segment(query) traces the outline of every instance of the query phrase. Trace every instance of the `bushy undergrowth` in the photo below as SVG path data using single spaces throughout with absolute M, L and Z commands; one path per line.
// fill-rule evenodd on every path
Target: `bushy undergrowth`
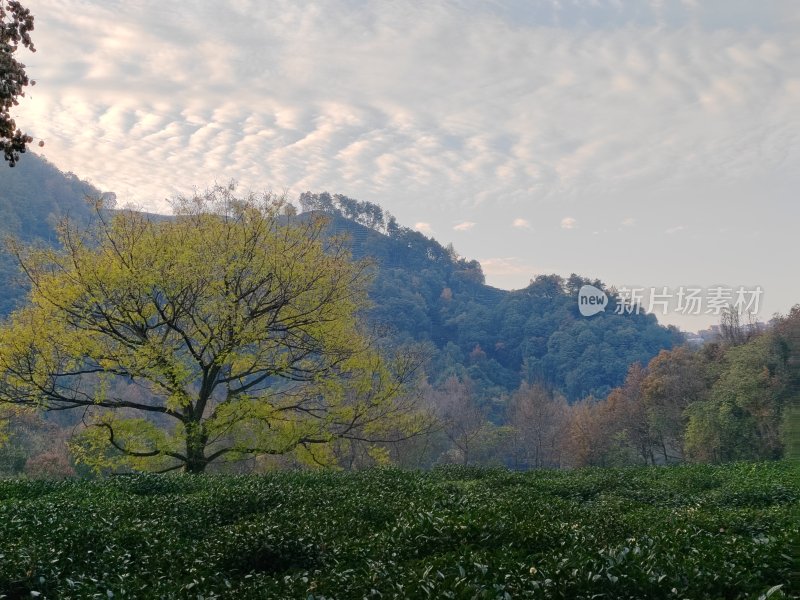
M 784 463 L 516 473 L 500 470 L 450 468 L 424 472 L 382 470 L 354 473 L 278 473 L 267 476 L 133 476 L 94 481 L 37 482 L 18 480 L 0 481 L 0 592 L 7 598 L 301 598 L 305 599 L 396 598 L 781 598 L 799 594 L 791 574 L 798 569 L 795 544 L 800 536 L 800 488 L 795 465 Z

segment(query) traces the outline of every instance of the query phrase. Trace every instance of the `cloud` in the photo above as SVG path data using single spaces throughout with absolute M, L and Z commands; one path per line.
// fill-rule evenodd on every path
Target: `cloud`
M 414 224 L 413 229 L 426 235 L 429 236 L 433 235 L 433 231 L 430 223 L 424 222 L 418 222 Z
M 626 217 L 628 218 L 623 219 L 621 223 L 622 226 L 627 227 L 632 227 L 636 224 L 636 220 L 635 219 L 631 217 Z
M 464 221 L 453 226 L 453 230 L 458 231 L 468 231 L 474 228 L 477 223 L 470 221 Z
M 523 275 L 531 277 L 536 273 L 542 271 L 533 265 L 526 262 L 522 258 L 513 256 L 503 257 L 484 258 L 479 260 L 484 273 L 489 279 Z
M 755 266 L 769 263 L 800 214 L 793 194 L 800 182 L 800 15 L 795 0 L 726 3 L 653 0 L 646 2 L 482 2 L 478 1 L 391 3 L 376 0 L 297 3 L 290 0 L 195 0 L 188 11 L 182 3 L 151 0 L 24 0 L 36 17 L 35 55 L 22 50 L 19 57 L 37 84 L 12 112 L 21 128 L 47 143 L 41 151 L 58 166 L 119 195 L 117 200 L 167 212 L 167 196 L 236 178 L 242 191 L 286 190 L 291 199 L 305 191 L 327 191 L 379 203 L 402 223 L 449 223 L 450 215 L 466 215 L 480 225 L 480 235 L 459 236 L 460 249 L 466 256 L 510 256 L 520 253 L 507 229 L 514 215 L 557 224 L 565 214 L 579 214 L 582 231 L 604 231 L 628 215 L 637 214 L 636 231 L 658 236 L 679 215 L 690 232 L 696 223 L 715 222 L 742 236 L 752 227 L 752 206 L 760 205 L 759 228 L 773 233 L 754 249 L 751 271 L 712 251 L 719 238 L 697 238 L 712 259 L 692 268 L 695 281 L 731 271 L 743 277 L 766 278 Z M 698 248 L 665 248 L 618 266 L 620 280 L 645 281 L 657 263 L 661 274 L 691 261 Z M 613 268 L 595 252 L 588 234 L 560 253 L 556 272 L 579 271 L 600 276 Z M 800 283 L 773 276 L 783 304 L 769 309 L 785 312 L 800 294 Z M 557 242 L 558 228 L 545 228 L 528 249 L 540 256 Z
M 445 207 L 477 206 L 502 200 L 509 203 L 615 195 L 628 186 L 686 182 L 697 176 L 744 178 L 790 159 L 800 135 L 797 16 L 790 1 L 735 13 L 660 1 L 634 11 L 609 5 L 580 8 L 545 1 L 530 7 L 465 2 L 414 6 L 367 1 L 361 6 L 341 0 L 310 7 L 283 0 L 270 2 L 198 0 L 189 12 L 176 4 L 144 0 L 133 3 L 80 0 L 29 0 L 36 22 L 37 53 L 23 57 L 37 83 L 17 109 L 18 122 L 46 141 L 45 152 L 55 163 L 131 200 L 158 209 L 169 194 L 235 176 L 247 189 L 329 190 L 395 207 L 414 197 L 415 209 L 435 199 Z
M 486 258 L 479 261 L 483 270 L 486 275 L 513 275 L 530 272 L 531 266 L 526 264 L 522 263 L 520 257 L 504 257 Z
M 488 284 L 508 289 L 523 287 L 538 274 L 557 272 L 557 268 L 537 265 L 522 257 L 516 256 L 506 256 L 504 257 L 479 258 L 480 263 Z
M 577 220 L 571 217 L 565 217 L 561 220 L 560 225 L 562 229 L 574 229 L 577 225 Z
M 687 228 L 683 225 L 679 225 L 666 229 L 665 232 L 666 234 L 671 235 L 687 230 L 685 229 Z
M 513 227 L 523 229 L 530 229 L 531 227 L 530 223 L 527 219 L 521 218 L 515 218 L 512 224 Z

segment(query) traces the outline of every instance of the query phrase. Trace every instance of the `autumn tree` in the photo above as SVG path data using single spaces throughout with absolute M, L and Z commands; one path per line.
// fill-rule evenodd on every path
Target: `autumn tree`
M 462 381 L 453 376 L 446 380 L 442 386 L 429 395 L 429 401 L 435 410 L 443 432 L 454 448 L 460 463 L 466 465 L 474 463 L 481 450 L 485 450 L 486 445 L 492 443 L 491 435 L 493 428 L 489 421 L 487 408 L 479 404 L 470 379 L 465 377 Z
M 15 406 L 3 405 L 0 409 L 0 476 L 17 476 L 24 472 L 29 475 L 45 475 L 56 476 L 75 474 L 70 463 L 67 448 L 67 430 L 33 410 Z
M 564 397 L 553 393 L 541 384 L 523 382 L 511 398 L 508 417 L 508 422 L 512 430 L 512 453 L 516 467 L 527 468 L 560 467 L 562 462 L 562 449 L 563 439 L 566 432 L 568 407 Z
M 35 48 L 30 36 L 34 26 L 34 19 L 29 10 L 25 8 L 16 0 L 0 0 L 0 147 L 3 151 L 4 159 L 11 167 L 15 166 L 20 154 L 25 152 L 28 144 L 32 142 L 33 138 L 19 129 L 11 115 L 11 109 L 18 104 L 18 98 L 24 96 L 24 88 L 35 83 L 30 80 L 25 70 L 25 65 L 19 62 L 15 55 L 21 46 L 35 53 Z
M 638 362 L 630 366 L 624 384 L 613 389 L 606 399 L 587 398 L 568 407 L 563 445 L 566 462 L 573 466 L 622 466 L 640 464 L 657 464 L 654 452 L 657 445 L 651 426 L 649 411 L 644 399 L 644 384 L 647 378 L 647 371 Z
M 612 390 L 603 403 L 607 416 L 605 420 L 606 434 L 611 440 L 612 464 L 655 464 L 654 447 L 656 440 L 651 425 L 651 416 L 645 403 L 643 387 L 646 380 L 647 372 L 640 364 L 634 363 L 629 369 L 623 385 Z
M 685 432 L 689 418 L 687 410 L 690 406 L 702 404 L 706 400 L 712 376 L 709 372 L 708 352 L 699 352 L 683 345 L 670 351 L 663 350 L 648 364 L 648 375 L 643 384 L 644 399 L 647 409 L 653 440 L 665 463 L 684 460 Z
M 590 396 L 570 405 L 567 415 L 566 433 L 563 443 L 565 465 L 573 467 L 596 466 L 606 466 L 611 446 L 611 438 L 608 434 L 609 416 L 606 404 Z
M 368 264 L 351 261 L 343 240 L 326 236 L 324 220 L 286 216 L 284 201 L 269 194 L 237 198 L 231 185 L 177 201 L 173 219 L 155 218 L 131 210 L 108 214 L 98 207 L 98 226 L 86 234 L 65 223 L 60 229 L 62 250 L 12 247 L 32 286 L 27 305 L 13 314 L 0 331 L 0 401 L 54 411 L 81 410 L 88 426 L 74 445 L 78 458 L 96 467 L 129 467 L 162 471 L 203 472 L 212 461 L 293 452 L 306 461 L 329 464 L 331 443 L 339 439 L 384 442 L 393 436 L 412 436 L 421 425 L 408 390 L 418 363 L 408 352 L 384 358 L 358 317 L 367 304 Z M 142 397 L 115 394 L 119 380 L 142 387 Z

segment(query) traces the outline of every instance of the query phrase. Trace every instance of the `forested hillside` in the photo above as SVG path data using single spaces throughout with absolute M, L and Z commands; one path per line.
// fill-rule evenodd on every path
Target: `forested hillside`
M 798 310 L 779 320 L 768 331 L 731 327 L 730 340 L 709 344 L 698 350 L 682 344 L 680 332 L 660 326 L 653 314 L 615 313 L 619 300 L 614 289 L 597 280 L 577 276 L 535 275 L 524 290 L 506 291 L 486 285 L 480 264 L 399 223 L 377 205 L 337 195 L 304 193 L 300 196 L 301 220 L 323 212 L 328 220 L 323 236 L 344 236 L 354 258 L 373 261 L 368 319 L 378 329 L 387 348 L 415 345 L 424 349 L 426 378 L 418 392 L 443 426 L 432 435 L 384 447 L 387 461 L 415 467 L 454 462 L 465 464 L 502 464 L 523 468 L 600 465 L 657 464 L 688 461 L 719 462 L 741 459 L 773 459 L 787 455 L 797 388 Z M 85 226 L 93 213 L 84 196 L 100 194 L 90 185 L 34 156 L 14 170 L 0 171 L 2 231 L 25 242 L 55 243 L 57 221 L 66 215 Z M 17 420 L 11 441 L 0 457 L 0 472 L 72 472 L 63 442 L 77 423 L 64 412 L 55 417 L 42 421 L 29 414 Z M 0 311 L 6 316 L 25 293 L 15 272 L 13 257 L 6 251 L 2 256 Z M 585 283 L 604 289 L 610 298 L 607 310 L 591 317 L 580 316 L 576 294 Z M 335 449 L 337 464 L 351 468 L 373 464 L 377 460 L 358 444 Z
M 681 342 L 682 336 L 677 330 L 660 326 L 653 314 L 615 314 L 616 296 L 602 282 L 572 274 L 567 280 L 556 275 L 532 275 L 531 284 L 522 290 L 508 291 L 487 286 L 479 262 L 460 257 L 451 245 L 446 247 L 416 231 L 398 225 L 395 219 L 376 205 L 338 195 L 304 193 L 299 200 L 304 211 L 322 211 L 330 215 L 332 231 L 350 236 L 355 258 L 372 257 L 378 266 L 371 296 L 375 305 L 371 312 L 372 320 L 390 325 L 398 341 L 428 342 L 435 350 L 429 374 L 432 382 L 440 382 L 451 376 L 468 377 L 478 386 L 480 394 L 487 397 L 516 389 L 522 380 L 538 381 L 564 394 L 571 401 L 590 395 L 601 398 L 623 381 L 631 363 L 646 363 L 660 351 Z M 612 302 L 605 312 L 589 318 L 580 316 L 576 299 L 579 288 L 586 282 L 606 290 Z
M 661 350 L 670 348 L 680 340 L 679 332 L 660 326 L 653 315 L 637 314 L 615 315 L 613 290 L 609 292 L 612 304 L 606 312 L 589 318 L 579 316 L 575 295 L 583 282 L 605 287 L 601 282 L 574 275 L 567 280 L 555 275 L 532 275 L 531 284 L 523 290 L 505 291 L 486 285 L 479 262 L 460 257 L 452 246 L 446 247 L 418 232 L 400 225 L 378 205 L 337 195 L 305 193 L 299 199 L 304 213 L 323 212 L 329 215 L 331 232 L 349 236 L 354 258 L 371 258 L 376 262 L 375 277 L 370 296 L 373 303 L 370 315 L 373 322 L 387 328 L 393 343 L 413 342 L 428 345 L 430 358 L 427 373 L 432 383 L 441 383 L 451 376 L 471 378 L 479 395 L 487 398 L 517 389 L 522 380 L 540 381 L 574 401 L 590 394 L 601 398 L 623 381 L 629 365 L 636 362 L 646 363 Z M 63 173 L 44 159 L 32 154 L 16 168 L 0 170 L 0 232 L 26 242 L 55 243 L 55 224 L 64 216 L 85 224 L 92 214 L 85 197 L 97 197 L 101 192 L 72 173 Z M 0 255 L 0 315 L 8 315 L 25 291 L 13 259 L 5 249 Z
M 28 243 L 54 243 L 56 239 L 55 227 L 60 219 L 66 216 L 78 222 L 87 223 L 92 213 L 85 197 L 98 197 L 100 192 L 90 184 L 81 180 L 74 173 L 64 173 L 45 159 L 33 153 L 27 153 L 24 160 L 20 161 L 13 169 L 7 168 L 0 169 L 0 236 L 4 239 L 9 236 Z M 0 250 L 0 315 L 7 315 L 24 295 L 25 287 L 18 273 L 15 261 L 4 246 Z

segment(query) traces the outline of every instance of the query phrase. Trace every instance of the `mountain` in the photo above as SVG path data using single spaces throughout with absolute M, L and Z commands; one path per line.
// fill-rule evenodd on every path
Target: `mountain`
M 460 257 L 455 250 L 401 225 L 378 205 L 338 195 L 304 193 L 299 200 L 304 213 L 322 212 L 330 217 L 329 232 L 348 236 L 354 258 L 371 258 L 376 266 L 369 319 L 386 328 L 390 343 L 420 343 L 428 347 L 431 358 L 426 372 L 434 385 L 452 375 L 471 378 L 481 396 L 490 399 L 515 390 L 522 380 L 538 381 L 574 400 L 590 395 L 602 397 L 623 382 L 630 363 L 647 363 L 655 354 L 682 341 L 677 330 L 660 326 L 653 314 L 613 314 L 618 298 L 599 281 L 573 275 L 566 280 L 556 275 L 538 275 L 525 289 L 509 291 L 487 286 L 479 262 Z M 84 198 L 100 196 L 99 190 L 71 173 L 64 173 L 36 154 L 27 154 L 17 167 L 0 169 L 0 233 L 30 243 L 55 243 L 57 222 L 65 216 L 88 225 L 92 212 Z M 0 251 L 0 316 L 9 314 L 26 293 L 11 255 L 6 250 Z M 609 309 L 588 319 L 579 315 L 576 292 L 585 283 L 607 290 Z
M 374 306 L 369 316 L 376 322 L 389 325 L 396 342 L 424 342 L 436 349 L 428 375 L 437 383 L 451 375 L 469 376 L 487 398 L 516 389 L 522 380 L 539 381 L 575 400 L 590 395 L 605 397 L 611 389 L 621 384 L 631 363 L 647 364 L 659 351 L 683 342 L 678 330 L 661 326 L 653 314 L 615 314 L 619 298 L 600 281 L 574 275 L 566 280 L 556 275 L 538 275 L 525 289 L 509 291 L 487 286 L 479 262 L 460 257 L 451 246 L 446 247 L 418 232 L 398 225 L 393 217 L 374 204 L 327 193 L 302 193 L 300 202 L 304 212 L 321 211 L 331 217 L 330 231 L 350 237 L 354 258 L 372 257 L 377 266 L 371 296 Z M 607 310 L 589 318 L 579 315 L 577 292 L 586 283 L 604 290 L 610 298 Z
M 71 173 L 64 173 L 41 156 L 28 151 L 13 169 L 0 164 L 0 236 L 3 240 L 11 236 L 22 242 L 53 244 L 56 240 L 55 227 L 62 218 L 67 217 L 79 223 L 89 223 L 92 212 L 86 198 L 96 198 L 101 194 L 95 187 Z M 26 288 L 18 274 L 16 262 L 3 245 L 0 249 L 0 315 L 7 315 L 24 296 Z

